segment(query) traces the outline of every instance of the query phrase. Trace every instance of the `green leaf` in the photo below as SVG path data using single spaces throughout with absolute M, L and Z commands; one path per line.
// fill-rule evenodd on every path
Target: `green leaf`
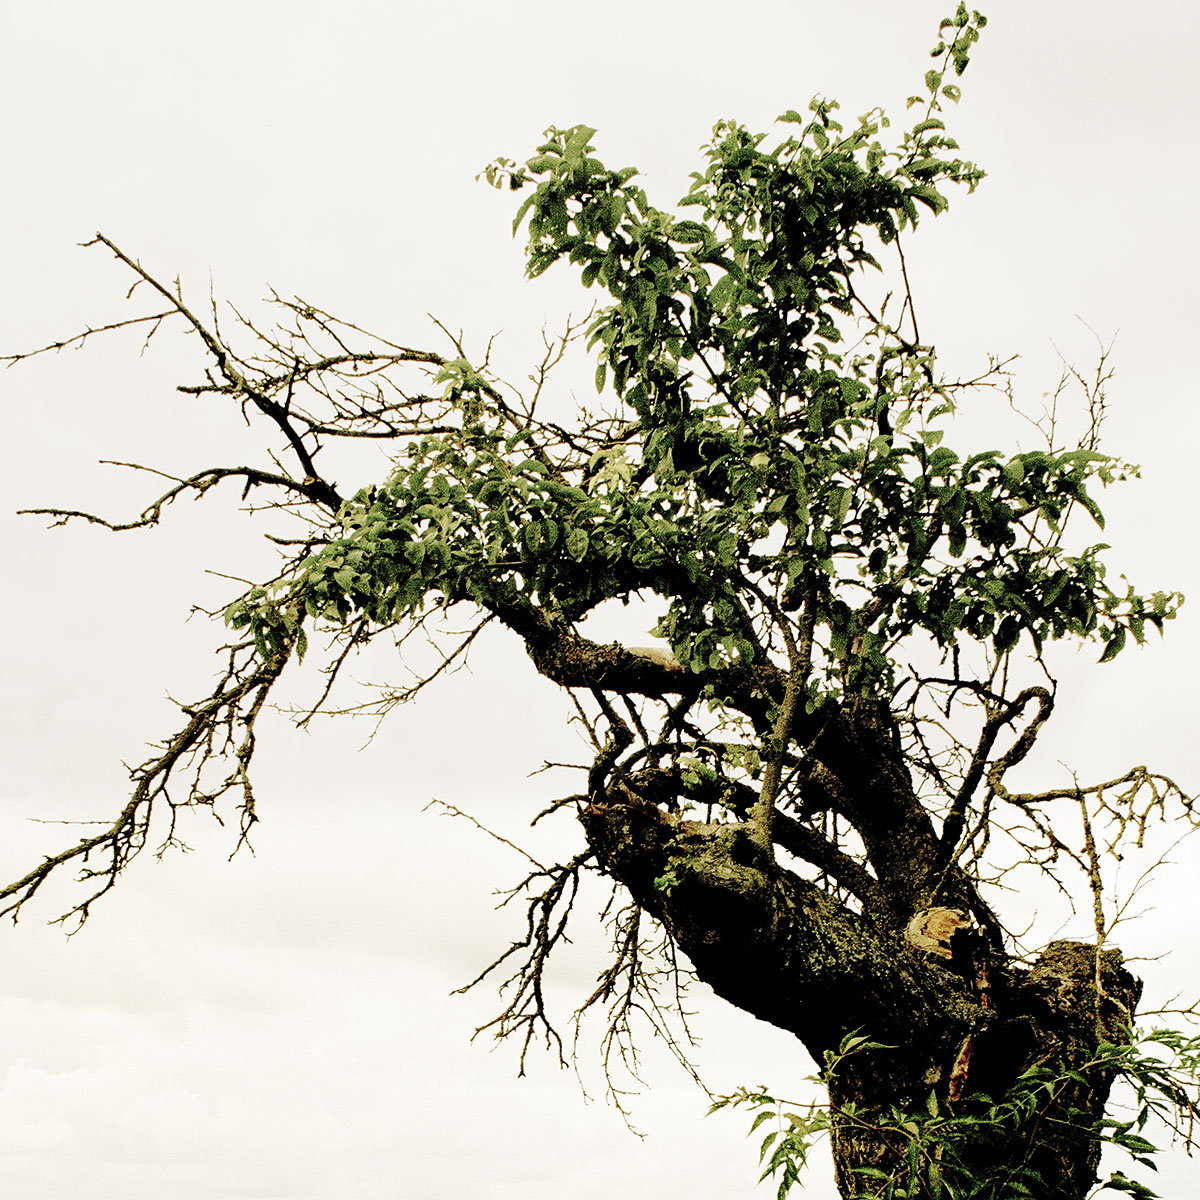
M 524 525 L 521 532 L 521 540 L 526 550 L 535 555 L 541 550 L 544 540 L 544 535 L 542 523 L 533 519 Z
M 831 522 L 836 526 L 841 526 L 844 522 L 848 512 L 852 498 L 852 494 L 849 488 L 833 488 L 830 492 L 829 502 Z
M 930 456 L 928 461 L 929 473 L 935 476 L 944 475 L 950 467 L 959 462 L 959 457 L 951 448 L 939 446 Z M 955 494 L 959 490 L 955 488 Z
M 587 553 L 589 542 L 589 536 L 587 530 L 577 526 L 570 526 L 567 530 L 564 541 L 566 551 L 570 558 L 576 561 L 581 561 Z
M 775 1112 L 769 1109 L 765 1109 L 757 1114 L 752 1123 L 749 1132 L 752 1135 L 762 1124 L 775 1118 Z
M 1108 1190 L 1120 1192 L 1134 1196 L 1139 1200 L 1160 1200 L 1160 1195 L 1139 1182 L 1130 1179 L 1120 1172 L 1116 1170 L 1102 1186 L 1097 1190 L 1101 1192 Z
M 1021 458 L 1018 456 L 1007 460 L 1002 469 L 1004 476 L 1008 482 L 1014 486 L 1019 485 L 1025 477 L 1025 465 Z
M 1075 490 L 1074 495 L 1083 505 L 1100 529 L 1104 529 L 1105 521 L 1103 513 L 1081 483 Z
M 918 184 L 909 188 L 906 195 L 920 201 L 936 214 L 943 212 L 948 208 L 948 202 L 945 197 L 932 186 L 923 184 Z
M 1104 651 L 1098 661 L 1102 663 L 1115 659 L 1124 647 L 1126 643 L 1126 630 L 1124 626 L 1118 625 L 1112 631 L 1108 638 Z
M 711 229 L 697 222 L 691 221 L 678 221 L 671 227 L 671 235 L 674 241 L 686 243 L 708 243 L 712 237 Z

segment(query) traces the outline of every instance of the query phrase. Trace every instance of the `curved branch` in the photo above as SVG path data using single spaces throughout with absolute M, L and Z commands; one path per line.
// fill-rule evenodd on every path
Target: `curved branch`
M 765 869 L 742 824 L 713 824 L 673 820 L 631 794 L 624 799 L 614 790 L 599 804 L 591 804 L 580 814 L 589 843 L 604 870 L 626 886 L 635 900 L 663 924 L 701 978 L 731 1003 L 798 1036 L 818 1060 L 855 1026 L 869 1026 L 880 1040 L 896 1044 L 898 1059 L 917 1051 L 911 1040 L 912 1027 L 938 1031 L 948 1046 L 978 1022 L 979 1004 L 951 972 L 930 970 L 913 956 L 896 953 L 896 942 L 873 921 L 860 918 L 818 884 L 786 871 Z M 906 997 L 902 1011 L 892 1003 L 897 995 Z
M 944 823 L 938 850 L 938 864 L 941 869 L 951 861 L 963 833 L 970 802 L 986 773 L 991 789 L 996 792 L 995 782 L 1008 770 L 1027 755 L 1053 708 L 1053 695 L 1048 689 L 1039 686 L 1024 689 L 1012 700 L 993 710 L 986 720 L 961 785 L 953 800 L 951 809 Z M 1039 704 L 1038 713 L 1014 743 L 1007 753 L 989 767 L 988 760 L 997 738 L 1004 727 L 1013 723 L 1033 699 Z
M 986 768 L 986 780 L 993 793 L 1004 798 L 1010 798 L 1002 782 L 1005 774 L 1024 759 L 1032 748 L 1041 730 L 1053 710 L 1053 695 L 1046 687 L 1034 686 L 1023 690 L 1014 701 L 1013 718 L 1032 700 L 1036 700 L 1038 711 L 1014 742 L 1008 751 Z
M 479 581 L 472 581 L 473 600 L 524 640 L 527 653 L 540 675 L 566 688 L 591 688 L 652 698 L 689 694 L 701 685 L 708 685 L 719 701 L 756 721 L 764 722 L 771 707 L 783 699 L 788 673 L 769 663 L 757 663 L 692 674 L 672 659 L 649 657 L 645 652 L 627 648 L 617 643 L 600 644 L 581 635 L 566 621 L 512 595 L 503 595 Z
M 196 317 L 184 303 L 178 292 L 173 293 L 105 236 L 99 232 L 85 245 L 102 244 L 143 281 L 167 300 L 174 310 L 184 318 L 201 339 L 216 363 L 219 371 L 237 394 L 245 394 L 259 411 L 276 425 L 289 443 L 303 470 L 305 482 L 317 502 L 335 512 L 341 507 L 342 499 L 333 486 L 319 476 L 314 466 L 312 456 L 304 445 L 302 437 L 293 427 L 286 410 L 260 388 L 253 385 L 234 363 L 233 357 L 228 347 Z

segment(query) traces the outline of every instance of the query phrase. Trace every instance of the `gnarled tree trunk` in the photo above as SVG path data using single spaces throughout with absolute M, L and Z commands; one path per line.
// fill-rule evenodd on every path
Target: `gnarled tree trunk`
M 875 1119 L 891 1113 L 965 1113 L 981 1092 L 997 1100 L 1030 1068 L 1075 1069 L 1090 1062 L 1099 1043 L 1126 1039 L 1141 985 L 1122 969 L 1120 952 L 1069 941 L 1052 942 L 1031 965 L 1021 965 L 1005 953 L 992 917 L 969 882 L 940 862 L 934 829 L 913 792 L 887 709 L 867 704 L 848 708 L 812 746 L 814 789 L 853 821 L 866 847 L 864 878 L 857 881 L 858 902 L 848 903 L 822 879 L 806 879 L 765 852 L 751 821 L 708 824 L 677 818 L 663 802 L 668 780 L 649 770 L 614 781 L 582 812 L 588 842 L 607 872 L 626 886 L 641 907 L 662 922 L 699 974 L 721 997 L 800 1038 L 818 1065 L 854 1030 L 887 1047 L 849 1055 L 828 1077 L 837 1185 L 843 1197 L 872 1194 L 871 1176 L 859 1169 L 904 1170 L 907 1137 Z M 1096 1071 L 1042 1092 L 1028 1118 L 958 1149 L 967 1169 L 1035 1171 L 1045 1200 L 1077 1200 L 1094 1182 L 1100 1144 L 1089 1127 L 1101 1118 L 1112 1078 Z M 802 848 L 805 820 L 779 812 L 773 840 Z

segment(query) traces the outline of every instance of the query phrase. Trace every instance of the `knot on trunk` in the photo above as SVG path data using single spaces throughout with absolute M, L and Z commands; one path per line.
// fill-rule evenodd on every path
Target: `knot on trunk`
M 771 933 L 778 914 L 771 893 L 770 863 L 747 823 L 712 824 L 682 820 L 670 846 L 668 892 L 673 893 L 674 926 L 690 926 L 692 944 L 743 943 L 756 941 L 761 933 Z
M 771 880 L 764 852 L 745 823 L 708 824 L 681 820 L 621 784 L 585 808 L 580 817 L 589 843 L 606 871 L 625 885 L 638 903 L 669 926 L 678 935 L 684 925 L 694 934 L 686 941 L 708 943 L 719 942 L 726 933 L 744 942 L 749 931 L 762 925 L 762 912 L 772 907 L 767 898 Z
M 1059 939 L 1048 944 L 1025 978 L 1022 987 L 1033 1017 L 1071 1037 L 1085 1036 L 1118 1043 L 1126 1041 L 1143 985 L 1125 969 L 1121 952 L 1116 949 L 1097 950 L 1095 945 Z
M 667 875 L 667 848 L 676 831 L 677 821 L 653 803 L 618 784 L 582 810 L 580 818 L 588 844 L 607 873 L 625 885 L 638 903 L 657 916 L 660 909 L 658 893 Z
M 974 924 L 970 916 L 962 910 L 943 907 L 931 907 L 918 911 L 910 920 L 903 934 L 905 945 L 929 962 L 933 962 L 952 971 L 967 984 L 969 994 L 978 1000 L 984 1008 L 991 1008 L 991 973 L 986 935 Z

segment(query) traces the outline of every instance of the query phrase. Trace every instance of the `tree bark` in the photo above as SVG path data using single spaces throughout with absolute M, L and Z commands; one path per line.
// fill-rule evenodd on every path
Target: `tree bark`
M 1141 985 L 1122 968 L 1120 952 L 1069 941 L 1052 942 L 1030 966 L 1006 955 L 996 936 L 976 928 L 967 912 L 984 908 L 964 881 L 930 882 L 938 842 L 878 708 L 864 720 L 848 716 L 812 748 L 836 778 L 839 801 L 862 835 L 868 869 L 878 884 L 870 905 L 847 901 L 822 878 L 807 879 L 763 850 L 748 820 L 708 824 L 681 818 L 636 788 L 637 776 L 610 782 L 581 813 L 586 837 L 604 870 L 626 887 L 640 906 L 663 924 L 702 980 L 726 1000 L 798 1037 L 819 1066 L 855 1031 L 884 1046 L 846 1056 L 827 1077 L 833 1118 L 832 1140 L 838 1190 L 843 1197 L 871 1196 L 873 1183 L 861 1170 L 903 1171 L 908 1137 L 882 1120 L 893 1112 L 963 1115 L 985 1094 L 998 1101 L 1026 1070 L 1082 1068 L 1100 1043 L 1127 1039 Z M 975 1171 L 1037 1172 L 1036 1194 L 1050 1200 L 1081 1199 L 1094 1181 L 1100 1146 L 1090 1127 L 1102 1116 L 1112 1078 L 1094 1071 L 1045 1091 L 1025 1121 L 960 1147 L 960 1162 Z
M 1102 950 L 1099 961 L 1101 984 L 1097 987 L 1097 947 L 1072 941 L 1054 941 L 1040 954 L 1030 969 L 1008 963 L 992 996 L 994 1006 L 964 1040 L 953 1062 L 944 1059 L 930 1089 L 935 1111 L 948 1115 L 969 1113 L 987 1097 L 1000 1100 L 1024 1072 L 1043 1067 L 1056 1084 L 1047 1083 L 1023 1120 L 963 1143 L 957 1150 L 959 1162 L 974 1179 L 997 1174 L 1024 1181 L 1032 1193 L 1047 1200 L 1084 1200 L 1097 1179 L 1101 1143 L 1093 1130 L 1103 1115 L 1113 1075 L 1089 1066 L 1100 1043 L 1125 1043 L 1142 984 L 1123 969 L 1120 951 Z M 897 1107 L 914 1112 L 911 1091 L 866 1056 L 848 1061 L 828 1079 L 834 1121 L 833 1150 L 837 1185 L 842 1196 L 875 1195 L 860 1169 L 867 1166 L 891 1174 L 904 1161 L 907 1139 L 898 1130 L 885 1131 L 872 1119 Z M 1067 1070 L 1080 1072 L 1077 1078 L 1064 1077 Z

